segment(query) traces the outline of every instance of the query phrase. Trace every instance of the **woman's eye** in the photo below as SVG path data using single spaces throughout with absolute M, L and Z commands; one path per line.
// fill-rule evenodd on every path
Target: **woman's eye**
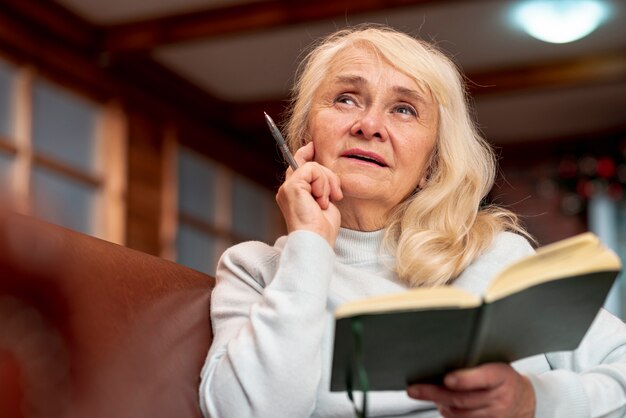
M 413 107 L 409 105 L 398 105 L 394 110 L 398 113 L 404 114 L 406 115 L 417 116 L 417 112 L 414 107 Z
M 346 95 L 339 95 L 335 100 L 336 103 L 340 103 L 344 104 L 353 105 L 355 104 L 355 100 L 350 96 Z

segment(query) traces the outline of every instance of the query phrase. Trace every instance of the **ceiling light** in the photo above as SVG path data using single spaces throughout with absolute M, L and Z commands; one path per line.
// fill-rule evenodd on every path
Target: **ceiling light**
M 608 17 L 609 13 L 607 4 L 599 0 L 527 0 L 515 7 L 513 13 L 515 21 L 530 35 L 542 41 L 553 43 L 568 43 L 583 38 L 592 32 Z

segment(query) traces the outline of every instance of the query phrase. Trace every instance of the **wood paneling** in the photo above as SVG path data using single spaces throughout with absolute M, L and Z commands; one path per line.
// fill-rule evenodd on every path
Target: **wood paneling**
M 591 56 L 577 59 L 571 59 L 552 62 L 547 62 L 537 65 L 503 69 L 502 70 L 481 72 L 468 75 L 469 87 L 472 94 L 477 95 L 505 92 L 507 93 L 522 90 L 548 88 L 557 88 L 626 81 L 626 53 Z
M 44 31 L 52 38 L 74 48 L 76 48 L 86 52 L 91 49 L 94 44 L 97 32 L 92 25 L 78 16 L 70 12 L 56 2 L 49 0 L 2 0 L 3 15 L 9 15 L 19 24 L 26 24 L 32 29 Z
M 128 171 L 127 228 L 126 243 L 129 247 L 155 255 L 161 255 L 161 229 L 163 181 L 162 173 L 163 167 L 164 137 L 162 130 L 143 115 L 131 112 L 129 116 L 128 143 Z
M 126 136 L 128 131 L 128 125 L 125 113 L 118 103 L 107 103 L 102 111 L 102 118 L 98 133 L 101 149 L 100 154 L 103 158 L 102 165 L 102 172 L 106 174 L 103 178 L 103 195 L 105 212 L 102 217 L 106 223 L 102 226 L 104 236 L 111 241 L 124 246 L 126 238 L 126 224 L 127 216 L 126 209 L 128 169 L 127 154 L 128 149 Z
M 318 20 L 339 16 L 377 11 L 381 9 L 389 9 L 427 3 L 435 0 L 304 0 L 297 1 L 288 0 L 254 1 L 253 2 L 172 15 L 106 27 L 103 38 L 102 49 L 112 53 L 155 49 L 159 46 L 186 41 L 202 39 L 236 33 L 248 32 Z M 436 0 L 449 3 L 454 0 Z

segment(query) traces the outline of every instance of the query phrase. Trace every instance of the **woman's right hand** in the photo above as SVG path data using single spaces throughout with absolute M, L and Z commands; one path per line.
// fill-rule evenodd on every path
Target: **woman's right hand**
M 288 232 L 299 230 L 307 230 L 317 233 L 326 239 L 333 248 L 341 221 L 341 216 L 338 209 L 333 203 L 342 199 L 343 197 L 338 176 L 327 168 L 313 161 L 315 153 L 313 142 L 309 142 L 295 153 L 294 157 L 300 168 L 294 171 L 289 167 L 286 173 L 286 179 L 277 192 L 276 199 L 287 225 Z

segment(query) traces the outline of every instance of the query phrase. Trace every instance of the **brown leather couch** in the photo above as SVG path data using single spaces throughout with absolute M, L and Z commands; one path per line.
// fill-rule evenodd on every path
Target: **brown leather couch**
M 0 211 L 0 418 L 36 418 L 43 417 L 100 418 L 148 417 L 189 418 L 200 417 L 197 392 L 200 371 L 212 338 L 209 316 L 209 301 L 215 279 L 184 266 L 11 212 Z

